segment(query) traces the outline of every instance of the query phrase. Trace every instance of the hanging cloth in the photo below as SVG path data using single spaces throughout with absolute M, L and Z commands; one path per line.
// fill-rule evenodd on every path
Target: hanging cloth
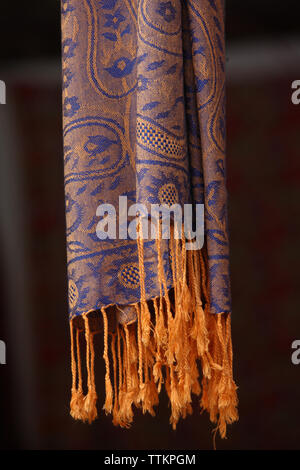
M 72 377 L 71 416 L 92 423 L 99 411 L 94 372 L 95 355 L 94 341 L 100 334 L 104 337 L 103 356 L 106 368 L 104 410 L 112 415 L 114 424 L 129 428 L 135 407 L 153 415 L 163 386 L 170 400 L 171 422 L 174 429 L 179 419 L 192 412 L 192 394 L 200 396 L 200 408 L 206 410 L 222 437 L 226 437 L 226 425 L 238 420 L 236 388 L 232 373 L 231 314 L 225 161 L 225 79 L 224 0 L 62 0 L 63 125 L 67 253 Z M 191 242 L 171 216 L 169 237 L 165 237 L 161 216 L 151 222 L 155 237 L 145 236 L 151 207 L 156 204 L 184 209 L 189 205 L 195 217 L 197 207 L 204 207 L 204 243 L 196 249 L 187 249 Z M 135 228 L 132 237 L 126 236 L 130 226 Z M 130 207 L 135 204 L 136 212 L 130 214 Z

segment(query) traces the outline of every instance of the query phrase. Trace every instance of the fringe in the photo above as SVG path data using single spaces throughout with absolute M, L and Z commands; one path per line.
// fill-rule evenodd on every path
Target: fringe
M 205 260 L 202 251 L 186 250 L 184 237 L 180 238 L 173 227 L 170 242 L 170 255 L 173 279 L 172 297 L 167 287 L 167 282 L 162 260 L 161 245 L 162 240 L 160 223 L 158 223 L 158 235 L 157 240 L 159 297 L 146 301 L 143 242 L 140 225 L 138 229 L 138 248 L 141 298 L 139 303 L 134 304 L 137 314 L 137 321 L 133 324 L 118 325 L 113 333 L 109 333 L 106 307 L 102 307 L 104 342 L 103 356 L 106 370 L 105 377 L 105 398 L 104 409 L 106 414 L 112 413 L 113 424 L 126 428 L 130 427 L 133 420 L 133 406 L 141 409 L 143 413 L 155 414 L 154 408 L 159 402 L 159 394 L 164 384 L 171 406 L 170 423 L 175 430 L 179 420 L 192 413 L 192 395 L 201 396 L 200 407 L 208 412 L 211 421 L 216 424 L 215 430 L 225 439 L 227 425 L 238 420 L 236 386 L 233 379 L 232 364 L 232 350 L 230 313 L 210 314 Z M 97 417 L 97 396 L 95 387 L 93 334 L 90 330 L 88 313 L 83 315 L 84 321 L 86 347 L 87 395 L 83 395 L 80 347 L 80 330 L 76 329 L 76 346 L 74 332 L 74 321 L 70 321 L 72 386 L 70 406 L 72 418 L 92 423 Z M 201 364 L 201 377 L 197 364 Z
M 89 322 L 87 314 L 84 317 L 85 328 L 86 350 L 87 381 L 88 391 L 87 395 L 84 397 L 83 410 L 82 409 L 84 420 L 87 421 L 91 424 L 97 417 L 97 409 L 96 405 L 97 401 L 97 395 L 95 387 L 94 362 L 94 358 L 95 356 L 94 351 L 94 347 L 93 343 L 94 333 L 91 333 L 89 326 Z
M 103 316 L 104 334 L 104 351 L 103 356 L 105 363 L 106 368 L 105 381 L 106 398 L 105 403 L 103 409 L 105 410 L 106 414 L 108 414 L 112 412 L 113 404 L 113 391 L 110 376 L 110 367 L 108 353 L 108 323 L 106 311 L 103 307 L 101 310 Z

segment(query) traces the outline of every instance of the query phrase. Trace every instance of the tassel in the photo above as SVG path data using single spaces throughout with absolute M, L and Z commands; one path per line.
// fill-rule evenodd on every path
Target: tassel
M 70 412 L 71 416 L 75 419 L 79 419 L 79 415 L 78 394 L 78 390 L 76 385 L 77 377 L 77 368 L 75 356 L 74 345 L 74 339 L 73 322 L 71 319 L 70 323 L 70 327 L 71 349 L 71 361 L 72 383 L 71 393 L 70 408 Z
M 97 417 L 97 409 L 96 405 L 97 401 L 97 395 L 95 387 L 94 370 L 94 355 L 93 334 L 91 334 L 89 326 L 89 321 L 86 313 L 83 318 L 84 318 L 85 326 L 86 348 L 86 361 L 88 377 L 88 392 L 84 399 L 84 411 L 86 414 L 86 420 L 91 424 Z
M 137 314 L 137 320 L 138 340 L 138 368 L 139 384 L 140 388 L 142 387 L 143 383 L 143 348 L 142 343 L 141 322 L 141 311 L 137 303 L 135 306 Z
M 141 402 L 142 410 L 143 414 L 148 413 L 155 417 L 155 412 L 153 407 L 157 405 L 159 401 L 158 396 L 158 392 L 154 381 L 153 374 L 149 374 L 149 366 L 152 370 L 153 360 L 150 348 L 147 351 L 144 346 L 144 355 L 145 359 L 144 364 L 144 374 L 145 380 L 141 387 L 140 386 L 139 401 Z
M 131 389 L 130 361 L 130 352 L 128 355 L 127 341 L 125 334 L 125 330 L 128 327 L 125 325 L 121 332 L 123 347 L 123 376 L 122 381 L 123 385 L 121 391 L 120 406 L 119 415 L 124 427 L 129 428 L 132 422 L 133 418 L 133 412 L 132 408 L 133 400 L 133 393 Z
M 151 326 L 151 317 L 150 313 L 146 299 L 145 282 L 144 259 L 144 248 L 143 241 L 142 224 L 139 220 L 138 226 L 137 243 L 138 247 L 139 267 L 140 290 L 141 304 L 141 335 L 142 343 L 147 347 L 149 343 Z
M 163 350 L 165 346 L 167 340 L 165 335 L 166 335 L 164 324 L 164 320 L 162 312 L 162 301 L 160 297 L 160 304 L 159 308 L 156 297 L 153 301 L 155 316 L 155 322 L 156 326 L 154 332 L 156 346 L 155 363 L 153 367 L 153 373 L 154 381 L 158 384 L 157 387 L 158 393 L 160 393 L 162 384 L 164 382 L 162 370 L 163 362 Z
M 236 389 L 237 389 L 232 376 L 232 368 L 230 364 L 231 346 L 228 344 L 231 343 L 230 330 L 230 320 L 227 315 L 217 316 L 217 331 L 222 350 L 222 370 L 218 390 L 218 403 L 219 413 L 218 428 L 222 438 L 226 438 L 226 427 L 227 423 L 230 424 L 236 421 L 238 417 L 236 409 L 237 405 Z
M 167 333 L 166 350 L 165 354 L 169 365 L 172 365 L 174 361 L 174 354 L 173 347 L 175 339 L 174 336 L 174 330 L 173 321 L 174 321 L 171 310 L 171 306 L 167 286 L 162 258 L 161 247 L 162 234 L 161 231 L 161 223 L 158 219 L 158 225 L 157 229 L 158 237 L 156 241 L 157 250 L 158 256 L 158 279 L 160 287 L 160 291 L 162 292 L 161 286 L 163 286 L 164 292 L 164 296 L 161 295 L 161 301 L 163 298 L 166 304 L 167 316 Z
M 82 387 L 82 376 L 81 365 L 80 348 L 79 337 L 80 331 L 78 328 L 76 331 L 76 338 L 77 360 L 77 364 L 76 362 L 74 346 L 74 331 L 73 322 L 71 319 L 70 324 L 71 348 L 71 360 L 72 380 L 72 384 L 70 406 L 70 414 L 75 420 L 79 420 L 86 421 L 86 415 L 84 409 L 84 399 Z M 77 368 L 78 370 L 78 385 L 77 382 Z
M 106 368 L 105 381 L 106 398 L 105 401 L 103 408 L 104 409 L 106 414 L 108 414 L 112 412 L 113 402 L 113 391 L 111 382 L 110 377 L 110 367 L 108 353 L 108 323 L 107 316 L 104 306 L 101 310 L 103 318 L 104 332 L 104 351 L 103 356 L 105 363 Z
M 76 340 L 77 355 L 78 367 L 78 400 L 79 408 L 83 410 L 83 404 L 84 398 L 82 386 L 82 368 L 81 363 L 80 344 L 80 331 L 81 330 L 77 329 Z M 83 419 L 82 416 L 81 419 Z
M 192 412 L 192 395 L 200 396 L 200 408 L 207 411 L 212 422 L 216 424 L 215 434 L 217 430 L 222 438 L 226 437 L 227 425 L 238 420 L 236 386 L 233 379 L 232 368 L 232 351 L 230 314 L 226 313 L 212 315 L 209 310 L 209 296 L 207 284 L 207 271 L 204 250 L 187 250 L 184 234 L 179 238 L 176 227 L 172 227 L 169 248 L 173 284 L 171 293 L 168 288 L 162 253 L 161 220 L 158 224 L 156 244 L 159 296 L 147 301 L 145 284 L 144 251 L 141 223 L 137 226 L 138 236 L 137 240 L 140 284 L 140 302 L 131 305 L 136 311 L 137 321 L 133 324 L 118 324 L 109 341 L 108 322 L 106 307 L 101 308 L 103 319 L 104 348 L 103 355 L 106 369 L 105 376 L 105 389 L 106 393 L 104 407 L 105 413 L 113 413 L 113 424 L 128 428 L 133 420 L 133 407 L 141 408 L 142 413 L 154 414 L 159 401 L 159 394 L 164 384 L 171 406 L 170 423 L 175 430 L 180 418 L 184 418 Z M 83 397 L 79 334 L 79 329 L 76 336 L 77 356 L 76 363 L 73 322 L 70 322 L 71 342 L 71 366 L 72 376 L 71 415 L 76 419 L 91 422 L 97 417 L 95 381 L 94 376 L 94 347 L 87 314 L 83 315 L 85 327 L 87 380 L 88 390 L 87 395 Z M 110 372 L 109 345 L 111 353 L 113 368 L 113 386 Z M 199 362 L 202 369 L 202 378 L 200 383 Z
M 112 334 L 111 348 L 111 352 L 113 360 L 113 365 L 114 387 L 114 391 L 113 395 L 114 399 L 113 408 L 113 424 L 117 426 L 118 425 L 120 424 L 118 415 L 119 411 L 119 398 L 118 394 L 117 373 L 117 362 L 115 345 L 116 341 L 116 333 Z
M 124 412 L 124 403 L 125 395 L 124 386 L 125 388 L 124 380 L 124 376 L 123 369 L 124 371 L 123 363 L 121 343 L 121 338 L 120 327 L 118 324 L 117 329 L 117 340 L 118 362 L 119 375 L 118 400 L 118 408 L 116 412 L 116 422 L 113 424 L 117 424 L 121 427 L 129 428 L 129 422 L 128 424 L 126 408 Z
M 120 412 L 124 415 L 124 417 L 127 427 L 131 425 L 133 418 L 133 412 L 132 407 L 134 402 L 137 403 L 138 389 L 137 374 L 133 372 L 132 365 L 134 361 L 132 350 L 133 345 L 130 336 L 129 331 L 129 327 L 125 324 L 123 328 L 124 332 L 123 334 L 124 356 L 125 379 L 126 381 L 126 391 L 124 392 L 123 411 Z

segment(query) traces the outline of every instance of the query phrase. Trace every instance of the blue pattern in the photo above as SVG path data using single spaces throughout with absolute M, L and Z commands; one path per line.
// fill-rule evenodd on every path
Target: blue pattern
M 129 304 L 140 300 L 137 249 L 135 240 L 100 241 L 96 235 L 96 209 L 100 203 L 110 203 L 118 207 L 118 196 L 126 194 L 131 202 L 143 203 L 149 208 L 151 203 L 205 203 L 206 250 L 209 275 L 210 311 L 214 313 L 230 312 L 229 247 L 227 221 L 227 207 L 225 149 L 224 2 L 220 0 L 168 0 L 62 0 L 63 109 L 64 113 L 65 179 L 70 303 L 70 316 L 80 315 L 86 311 L 110 304 Z M 156 246 L 153 241 L 145 242 L 146 296 L 150 298 L 158 295 Z M 169 249 L 167 241 L 162 250 L 168 286 L 172 285 L 168 253 Z

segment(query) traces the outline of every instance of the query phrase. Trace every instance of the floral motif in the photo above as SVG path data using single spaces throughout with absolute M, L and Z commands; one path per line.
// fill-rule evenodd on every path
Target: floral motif
M 171 2 L 172 1 L 169 1 L 165 2 L 160 2 L 160 5 L 158 10 L 157 11 L 158 14 L 162 16 L 165 21 L 169 23 L 175 19 L 176 11 L 174 7 Z
M 74 96 L 70 98 L 66 97 L 64 101 L 64 116 L 67 117 L 71 117 L 80 109 L 80 105 L 78 102 L 78 98 Z
M 152 204 L 162 204 L 171 205 L 178 202 L 182 200 L 182 185 L 179 180 L 177 176 L 173 175 L 172 177 L 166 177 L 162 174 L 160 178 L 153 176 L 150 177 L 151 185 L 145 187 L 149 195 L 148 198 L 148 202 Z
M 114 144 L 118 144 L 118 142 L 107 137 L 103 135 L 98 135 L 94 136 L 90 136 L 84 146 L 84 150 L 86 151 L 90 158 L 88 166 L 92 165 L 97 159 L 97 156 L 101 154 L 110 148 L 110 146 Z M 99 161 L 98 159 L 99 164 L 105 164 L 110 158 L 110 156 L 106 154 Z
M 71 4 L 70 0 L 62 0 L 62 5 L 61 10 L 63 15 L 67 14 L 67 13 L 72 11 L 76 9 L 71 5 Z
M 113 10 L 118 0 L 100 0 L 100 6 L 104 9 L 109 10 Z
M 120 12 L 121 8 L 120 8 L 113 14 L 105 14 L 106 21 L 107 22 L 103 25 L 107 27 L 111 27 L 115 30 L 117 30 L 122 22 L 126 19 L 125 18 Z
M 68 58 L 74 57 L 74 52 L 77 45 L 77 43 L 70 38 L 68 38 L 64 40 L 62 44 L 62 55 L 64 60 Z
M 69 86 L 71 81 L 73 77 L 73 74 L 69 68 L 64 68 L 63 71 L 63 85 L 62 83 L 63 89 L 65 89 Z
M 66 213 L 72 212 L 71 211 L 73 206 L 75 202 L 68 193 L 67 193 L 65 197 L 65 209 Z
M 147 78 L 142 75 L 139 75 L 138 78 L 137 89 L 138 91 L 142 91 L 147 90 L 150 79 Z
M 105 70 L 109 72 L 112 77 L 117 78 L 121 78 L 125 76 L 130 74 L 132 71 L 136 61 L 136 59 L 131 60 L 125 57 L 121 57 L 115 61 L 111 67 L 105 68 Z
M 101 153 L 105 151 L 113 144 L 117 144 L 116 140 L 109 139 L 109 138 L 103 135 L 98 135 L 94 136 L 89 136 L 89 138 L 84 147 L 84 149 L 91 157 L 95 157 L 96 155 Z

